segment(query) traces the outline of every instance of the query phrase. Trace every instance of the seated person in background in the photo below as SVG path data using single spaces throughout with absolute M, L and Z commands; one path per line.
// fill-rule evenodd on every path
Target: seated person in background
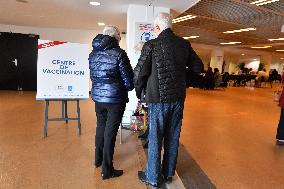
M 270 75 L 270 78 L 271 82 L 278 80 L 278 75 L 279 75 L 277 70 L 275 69 L 273 69 Z
M 214 87 L 220 87 L 222 83 L 222 77 L 220 73 L 218 68 L 214 68 Z
M 227 86 L 227 84 L 230 78 L 229 79 L 230 75 L 228 72 L 224 72 L 224 74 L 222 74 L 222 80 L 224 84 L 224 86 Z
M 214 89 L 214 74 L 211 67 L 208 67 L 208 69 L 206 73 L 205 72 L 204 83 L 204 88 L 208 90 L 213 89 Z
M 251 68 L 249 68 L 249 74 L 252 75 L 256 75 L 256 72 Z
M 266 70 L 264 67 L 263 70 L 259 71 L 257 75 L 256 80 L 260 80 L 261 77 L 263 77 L 265 81 L 268 79 L 268 73 L 267 75 Z
M 264 82 L 268 80 L 268 73 L 267 75 L 266 70 L 264 67 L 263 70 L 259 71 L 256 78 L 256 83 L 258 87 L 260 86 L 261 82 Z
M 237 75 L 242 75 L 242 73 L 243 73 L 241 69 L 237 71 L 236 74 Z

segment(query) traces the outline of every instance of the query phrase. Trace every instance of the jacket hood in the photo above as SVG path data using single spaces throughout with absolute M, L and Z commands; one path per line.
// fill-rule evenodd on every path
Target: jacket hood
M 119 47 L 118 41 L 113 37 L 107 35 L 99 34 L 93 39 L 92 45 L 94 49 L 94 50 L 99 51 L 113 48 L 118 47 Z

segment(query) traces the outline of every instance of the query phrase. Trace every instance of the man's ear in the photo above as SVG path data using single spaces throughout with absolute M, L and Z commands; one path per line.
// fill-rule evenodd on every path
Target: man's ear
M 157 25 L 156 24 L 156 28 L 159 32 L 160 31 L 160 27 Z

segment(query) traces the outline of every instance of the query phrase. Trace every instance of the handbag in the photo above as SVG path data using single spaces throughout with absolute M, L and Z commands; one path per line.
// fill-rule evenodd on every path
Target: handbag
M 131 130 L 138 131 L 143 131 L 145 132 L 147 128 L 148 122 L 148 117 L 147 106 L 146 104 L 139 101 L 137 105 L 136 111 L 135 112 L 132 116 L 132 121 Z

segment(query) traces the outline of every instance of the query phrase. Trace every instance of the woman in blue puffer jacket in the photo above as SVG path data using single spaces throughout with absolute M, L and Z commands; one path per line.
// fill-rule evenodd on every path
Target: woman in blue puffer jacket
M 97 119 L 97 123 L 95 145 L 96 146 L 95 153 L 95 166 L 98 167 L 102 165 L 102 179 L 107 179 L 120 176 L 123 174 L 123 170 L 116 170 L 113 166 L 113 157 L 116 137 L 118 129 L 122 119 L 126 104 L 128 101 L 128 91 L 130 91 L 134 88 L 133 79 L 133 71 L 126 52 L 119 47 L 120 33 L 118 29 L 113 26 L 106 26 L 103 33 L 96 36 L 93 41 L 93 50 L 90 54 L 89 61 L 90 74 L 92 82 L 92 98 L 95 102 L 95 106 Z

